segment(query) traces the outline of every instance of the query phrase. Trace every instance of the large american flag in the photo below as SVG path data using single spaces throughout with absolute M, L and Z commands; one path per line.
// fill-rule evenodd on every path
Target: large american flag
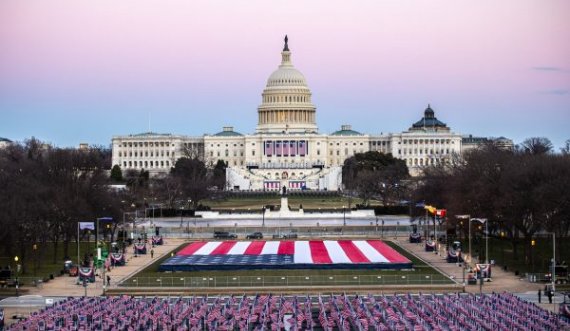
M 411 267 L 411 262 L 388 245 L 379 240 L 312 240 L 310 241 L 203 241 L 193 242 L 177 253 L 177 255 L 168 259 L 160 265 L 160 270 L 164 271 L 173 270 L 197 270 L 210 269 L 214 266 L 222 266 L 226 268 L 230 266 L 242 267 L 250 265 L 274 267 L 289 267 L 293 264 L 301 267 L 309 265 L 333 265 L 337 264 L 362 265 L 385 265 L 397 264 L 403 267 Z

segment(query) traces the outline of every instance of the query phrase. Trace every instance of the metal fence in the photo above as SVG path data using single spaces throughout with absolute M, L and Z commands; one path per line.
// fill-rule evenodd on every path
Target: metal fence
M 267 287 L 310 286 L 329 286 L 350 285 L 354 286 L 367 285 L 445 285 L 453 283 L 450 279 L 440 274 L 406 275 L 384 275 L 341 275 L 319 276 L 228 276 L 177 277 L 175 276 L 161 277 L 133 277 L 126 280 L 119 284 L 119 286 L 132 287 L 174 287 L 199 288 L 248 287 Z
M 244 238 L 249 234 L 255 232 L 262 232 L 265 239 L 270 239 L 275 235 L 294 233 L 301 237 L 332 237 L 355 236 L 362 236 L 375 238 L 388 239 L 399 237 L 409 237 L 409 226 L 385 226 L 384 228 L 372 226 L 350 226 L 344 227 L 340 226 L 318 227 L 305 227 L 301 228 L 289 227 L 284 226 L 280 228 L 274 227 L 224 227 L 182 228 L 160 228 L 160 235 L 166 238 L 206 239 L 212 238 L 214 231 L 220 231 L 238 234 L 238 238 Z M 154 234 L 154 229 L 148 228 L 145 232 L 149 238 Z M 143 232 L 139 227 L 136 237 L 141 236 Z

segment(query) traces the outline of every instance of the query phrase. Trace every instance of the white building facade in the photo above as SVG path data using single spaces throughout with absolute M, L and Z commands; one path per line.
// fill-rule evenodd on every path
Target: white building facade
M 152 175 L 168 174 L 178 158 L 185 156 L 203 158 L 206 163 L 212 165 L 221 159 L 228 164 L 226 190 L 279 190 L 285 187 L 291 190 L 314 189 L 335 191 L 341 189 L 342 177 L 342 166 L 345 160 L 357 153 L 372 151 L 387 153 L 406 161 L 412 175 L 418 175 L 423 167 L 449 161 L 453 155 L 460 155 L 462 151 L 462 135 L 453 132 L 443 123 L 438 120 L 429 104 L 422 118 L 406 131 L 394 134 L 369 135 L 354 131 L 350 125 L 342 125 L 340 130 L 330 134 L 320 134 L 316 123 L 317 115 L 316 106 L 311 102 L 312 95 L 305 78 L 293 65 L 286 36 L 279 67 L 269 76 L 258 109 L 258 121 L 255 133 L 245 135 L 235 131 L 233 127 L 225 127 L 218 134 L 193 137 L 178 135 L 149 133 L 113 137 L 113 165 L 119 165 L 122 169 L 147 170 Z

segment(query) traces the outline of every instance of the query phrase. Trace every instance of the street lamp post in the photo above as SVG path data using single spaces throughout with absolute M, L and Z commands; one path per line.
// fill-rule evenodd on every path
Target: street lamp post
M 265 226 L 265 219 L 264 217 L 266 209 L 265 205 L 263 206 L 262 207 L 262 228 L 266 227 Z
M 470 221 L 471 217 L 468 213 L 467 215 L 456 215 L 455 217 L 458 219 L 467 219 L 468 221 L 469 235 L 468 233 L 469 239 L 469 263 L 471 263 L 471 232 Z
M 554 231 L 550 232 L 544 232 L 547 234 L 552 234 L 553 250 L 552 266 L 551 273 L 551 285 L 552 295 L 554 296 L 555 295 L 556 273 L 555 275 L 556 269 L 556 248 L 555 244 L 556 240 L 555 234 L 556 235 Z M 556 318 L 557 318 L 556 322 L 558 327 L 559 321 L 559 316 L 557 313 Z M 556 300 L 554 297 L 554 306 L 556 312 Z
M 133 219 L 133 223 L 131 235 L 131 238 L 134 242 L 135 237 L 136 223 L 136 219 L 138 216 L 137 210 L 135 208 L 136 208 L 136 206 L 133 202 L 131 205 L 131 206 L 134 210 L 135 209 L 135 216 Z
M 180 210 L 180 227 L 182 230 L 183 224 L 183 208 L 181 205 Z
M 344 205 L 343 206 L 343 226 L 346 226 L 346 209 Z
M 488 219 L 484 218 L 474 218 L 470 219 L 470 224 L 471 222 L 471 221 L 475 221 L 485 224 L 485 228 L 486 236 L 485 235 L 486 241 L 485 260 L 485 264 L 487 264 L 489 263 L 488 252 L 488 237 L 489 239 L 488 232 Z M 471 249 L 471 234 L 469 239 L 470 247 L 470 251 Z M 470 225 L 469 228 L 471 228 Z
M 375 225 L 376 223 L 375 230 L 375 234 L 377 237 L 377 231 L 378 233 L 377 229 L 378 231 L 378 218 L 376 215 L 376 220 Z
M 555 273 L 556 269 L 555 270 L 556 262 L 556 256 L 555 251 L 556 253 L 555 240 L 555 232 L 544 232 L 547 234 L 552 234 L 553 246 L 553 254 L 551 272 L 551 284 L 553 294 L 555 291 L 555 287 L 556 277 Z
M 19 296 L 19 281 L 18 276 L 19 278 L 19 272 L 20 266 L 18 262 L 19 262 L 19 257 L 17 256 L 15 256 L 14 259 L 16 266 L 16 285 L 15 283 L 16 291 L 16 296 Z

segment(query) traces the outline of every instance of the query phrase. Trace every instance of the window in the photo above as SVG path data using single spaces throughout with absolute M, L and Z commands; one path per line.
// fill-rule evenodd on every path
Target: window
M 255 150 L 252 150 L 252 156 L 255 156 Z

